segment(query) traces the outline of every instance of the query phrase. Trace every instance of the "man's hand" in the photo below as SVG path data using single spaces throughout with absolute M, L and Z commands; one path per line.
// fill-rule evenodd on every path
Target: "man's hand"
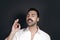
M 11 32 L 15 33 L 20 30 L 21 27 L 19 23 L 18 24 L 19 19 L 16 19 L 12 27 L 12 31 Z
M 20 30 L 21 27 L 19 23 L 18 24 L 19 19 L 16 19 L 12 26 L 12 29 L 10 35 L 4 40 L 12 40 L 16 32 Z

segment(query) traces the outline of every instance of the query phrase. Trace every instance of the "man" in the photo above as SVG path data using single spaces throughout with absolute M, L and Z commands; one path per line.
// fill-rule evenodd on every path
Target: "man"
M 26 17 L 26 21 L 28 25 L 29 26 L 25 29 L 20 29 L 21 27 L 19 23 L 18 24 L 19 19 L 16 19 L 12 27 L 12 28 L 10 35 L 5 39 L 8 40 L 51 40 L 49 35 L 40 29 L 39 30 L 39 26 L 37 24 L 39 21 L 39 14 L 38 10 L 37 10 L 34 8 L 30 8 L 27 13 L 28 13 Z

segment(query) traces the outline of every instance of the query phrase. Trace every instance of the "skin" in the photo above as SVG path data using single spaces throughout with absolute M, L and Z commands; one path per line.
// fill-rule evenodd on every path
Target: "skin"
M 37 16 L 37 12 L 33 10 L 28 12 L 27 16 L 26 16 L 26 22 L 27 22 L 29 29 L 29 30 L 31 32 L 31 40 L 33 40 L 33 37 L 34 37 L 35 33 L 37 32 L 37 28 L 38 28 L 37 23 L 39 21 L 39 17 Z M 20 24 L 18 23 L 19 19 L 16 19 L 15 22 L 13 23 L 12 28 L 10 35 L 6 38 L 7 40 L 12 40 L 16 32 L 20 30 L 21 27 Z M 18 25 L 19 27 L 17 27 Z M 31 20 L 28 19 L 31 19 Z M 31 20 L 33 20 L 31 21 Z

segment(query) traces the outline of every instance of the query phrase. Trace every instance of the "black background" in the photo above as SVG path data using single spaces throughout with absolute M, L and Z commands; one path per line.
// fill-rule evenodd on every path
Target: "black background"
M 40 20 L 39 24 L 40 28 L 46 32 L 51 36 L 51 40 L 59 40 L 60 33 L 59 28 L 60 30 L 60 21 L 59 23 L 60 19 L 59 15 L 60 17 L 59 12 L 60 14 L 59 9 L 60 9 L 59 2 L 58 0 L 56 1 L 57 0 L 52 1 L 46 0 L 0 0 L 0 40 L 4 40 L 4 38 L 8 36 L 11 30 L 12 25 L 15 19 L 18 18 L 20 19 L 19 23 L 21 24 L 22 28 L 25 28 L 26 26 L 25 18 L 27 13 L 27 10 L 30 8 L 35 8 L 39 10 L 40 14 Z

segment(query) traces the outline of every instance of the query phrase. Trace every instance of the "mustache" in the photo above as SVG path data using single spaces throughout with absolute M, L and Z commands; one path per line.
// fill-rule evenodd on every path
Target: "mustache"
M 33 20 L 32 19 L 28 19 L 27 21 L 31 20 L 33 23 Z

